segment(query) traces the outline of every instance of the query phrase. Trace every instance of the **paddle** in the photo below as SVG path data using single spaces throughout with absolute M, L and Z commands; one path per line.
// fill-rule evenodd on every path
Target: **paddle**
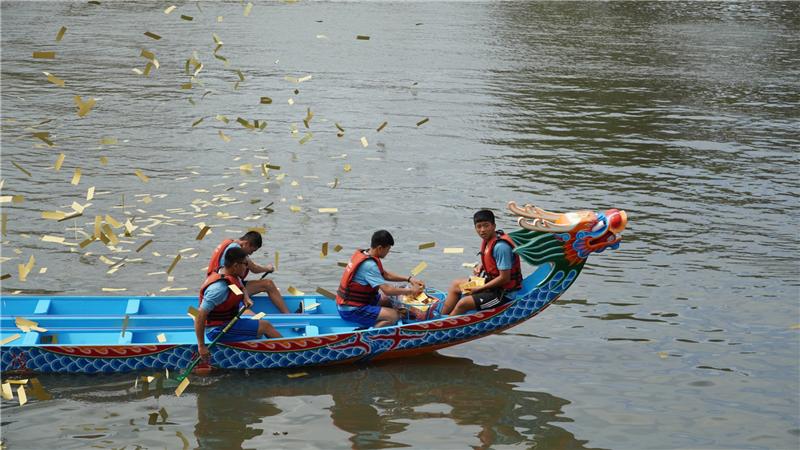
M 218 341 L 236 322 L 247 308 L 246 306 L 242 306 L 237 313 L 235 317 L 231 319 L 231 320 L 212 341 L 207 347 L 209 349 L 213 347 Z M 197 356 L 186 370 L 180 375 L 174 380 L 179 383 L 183 381 L 191 372 L 201 360 L 199 353 Z

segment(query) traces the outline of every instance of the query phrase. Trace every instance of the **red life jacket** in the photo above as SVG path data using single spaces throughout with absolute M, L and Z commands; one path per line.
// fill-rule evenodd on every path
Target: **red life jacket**
M 222 257 L 227 249 L 232 243 L 237 241 L 233 239 L 225 239 L 216 247 L 212 254 L 209 264 L 207 268 L 207 276 L 218 272 L 221 267 L 221 261 Z M 247 270 L 242 278 L 242 279 L 246 278 L 249 273 L 249 270 Z
M 212 326 L 225 325 L 236 316 L 240 304 L 244 298 L 243 294 L 237 295 L 228 288 L 228 295 L 225 301 L 214 308 L 208 315 L 206 322 L 206 326 Z M 240 278 L 230 275 L 222 275 L 216 272 L 207 277 L 200 289 L 199 302 L 201 306 L 206 289 L 212 284 L 223 280 L 227 286 L 232 285 L 236 285 L 243 292 L 245 288 Z
M 498 231 L 495 237 L 488 241 L 483 241 L 480 250 L 482 265 L 487 277 L 487 282 L 499 276 L 500 272 L 493 256 L 493 251 L 496 244 L 501 240 L 505 241 L 511 246 L 513 258 L 513 261 L 509 281 L 500 287 L 507 291 L 512 291 L 520 289 L 522 285 L 522 278 L 520 257 L 513 252 L 515 245 L 510 237 L 501 231 Z
M 374 303 L 379 293 L 379 288 L 360 284 L 353 280 L 358 268 L 367 260 L 372 260 L 376 262 L 382 277 L 385 273 L 379 258 L 375 258 L 363 252 L 365 251 L 360 249 L 355 251 L 342 276 L 339 287 L 337 290 L 336 301 L 338 305 L 358 306 L 362 306 Z

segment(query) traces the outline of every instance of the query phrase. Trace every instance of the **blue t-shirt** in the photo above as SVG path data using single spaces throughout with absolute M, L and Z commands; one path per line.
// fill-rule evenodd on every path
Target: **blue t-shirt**
M 364 285 L 368 285 L 374 288 L 384 284 L 387 282 L 381 274 L 377 264 L 375 261 L 370 259 L 363 262 L 358 268 L 353 278 L 354 282 Z
M 220 281 L 213 283 L 206 288 L 200 308 L 203 311 L 210 312 L 217 306 L 223 303 L 227 298 L 229 291 L 227 282 L 221 279 Z
M 512 270 L 514 259 L 512 247 L 506 241 L 498 241 L 495 245 L 492 252 L 498 270 Z M 505 296 L 513 298 L 518 291 L 517 289 L 513 291 L 506 291 Z
M 229 244 L 227 248 L 223 251 L 222 255 L 220 258 L 220 268 L 224 267 L 225 263 L 225 254 L 226 256 L 228 250 L 235 247 L 236 248 L 241 248 L 240 244 L 236 242 L 232 242 L 234 243 Z

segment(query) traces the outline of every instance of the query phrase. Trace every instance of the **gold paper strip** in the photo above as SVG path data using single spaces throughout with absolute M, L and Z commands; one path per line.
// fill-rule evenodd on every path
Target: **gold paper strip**
M 423 243 L 419 244 L 418 249 L 422 250 L 423 249 L 431 248 L 435 247 L 436 243 L 434 242 L 426 242 L 428 243 Z
M 67 30 L 67 27 L 63 26 L 59 29 L 59 30 L 55 38 L 56 42 L 60 42 L 63 38 L 64 35 Z

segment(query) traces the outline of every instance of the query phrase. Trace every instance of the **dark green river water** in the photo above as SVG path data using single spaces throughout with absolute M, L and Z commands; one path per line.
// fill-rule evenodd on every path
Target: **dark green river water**
M 397 242 L 385 265 L 403 274 L 423 260 L 430 264 L 421 277 L 439 289 L 461 276 L 479 243 L 470 219 L 476 208 L 495 208 L 501 228 L 514 229 L 514 218 L 503 209 L 506 202 L 531 203 L 552 211 L 625 209 L 631 218 L 620 249 L 592 256 L 574 286 L 547 311 L 518 327 L 426 357 L 353 367 L 313 368 L 305 378 L 287 378 L 288 372 L 234 372 L 196 380 L 182 397 L 134 388 L 133 376 L 39 376 L 53 400 L 1 403 L 2 441 L 9 448 L 327 448 L 762 449 L 796 449 L 800 443 L 800 277 L 797 213 L 800 188 L 800 3 L 558 2 L 256 2 L 246 17 L 246 2 L 177 2 L 172 14 L 163 13 L 171 2 L 1 2 L 2 213 L 6 219 L 2 241 L 2 294 L 189 295 L 199 288 L 208 256 L 221 238 L 264 226 L 266 243 L 255 260 L 270 263 L 279 252 L 278 286 L 311 292 L 318 286 L 335 289 L 345 252 L 320 258 L 320 245 L 364 246 L 375 229 L 389 228 Z M 107 214 L 140 227 L 114 249 L 95 242 L 83 249 L 76 245 L 94 232 L 94 216 Z M 62 222 L 42 218 L 42 211 L 71 211 L 73 202 L 87 206 L 82 217 Z M 185 63 L 195 53 L 203 68 L 188 90 Z M 87 116 L 77 117 L 73 96 L 97 99 Z M 145 68 L 144 48 L 160 62 L 146 77 L 131 70 Z M 235 118 L 267 121 L 262 131 L 247 130 Z M 34 256 L 36 264 L 23 282 L 17 268 Z M 169 418 L 149 426 L 148 415 L 163 408 Z M 282 167 L 263 178 L 259 165 L 266 162 Z M 204 223 L 214 231 L 200 242 L 194 239 Z M 465 247 L 465 254 L 442 254 L 441 247 Z M 45 71 L 65 81 L 64 88 L 48 82 Z M 165 272 L 178 253 L 182 255 L 169 280 Z M 56 51 L 55 59 L 33 59 L 40 51 Z M 41 241 L 45 235 L 64 237 L 66 243 Z M 53 148 L 32 135 L 46 131 Z M 432 241 L 437 247 L 418 251 L 418 244 Z M 138 254 L 135 249 L 150 238 L 154 242 Z M 60 171 L 53 170 L 60 153 L 65 155 Z M 316 211 L 335 206 L 335 215 Z

